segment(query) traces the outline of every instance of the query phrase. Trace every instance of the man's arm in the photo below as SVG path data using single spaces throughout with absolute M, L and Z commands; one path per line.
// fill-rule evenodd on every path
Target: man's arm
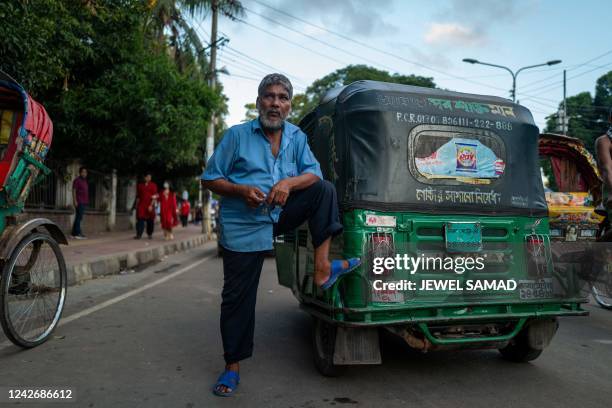
M 201 180 L 202 187 L 210 190 L 219 195 L 227 197 L 238 197 L 244 199 L 250 207 L 257 207 L 265 200 L 265 194 L 255 186 L 243 185 L 236 184 L 224 179 L 220 178 L 213 180 Z
M 271 190 L 266 200 L 267 204 L 277 204 L 281 206 L 284 206 L 291 192 L 304 189 L 321 179 L 317 175 L 310 173 L 305 173 L 298 176 L 286 178 L 278 182 Z
M 607 136 L 601 136 L 596 141 L 596 148 L 597 158 L 603 180 L 605 184 L 608 189 L 612 189 L 612 159 L 611 144 Z

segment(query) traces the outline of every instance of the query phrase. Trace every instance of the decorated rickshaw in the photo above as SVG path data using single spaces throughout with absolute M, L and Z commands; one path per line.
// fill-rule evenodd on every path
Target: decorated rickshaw
M 8 339 L 17 345 L 26 348 L 37 346 L 47 340 L 59 322 L 66 298 L 67 278 L 66 266 L 60 247 L 68 243 L 65 236 L 58 226 L 48 219 L 38 218 L 21 222 L 20 215 L 32 186 L 51 173 L 44 163 L 50 148 L 53 130 L 52 122 L 43 106 L 31 98 L 22 86 L 4 72 L 0 71 L 0 266 L 2 271 L 0 282 L 0 322 Z

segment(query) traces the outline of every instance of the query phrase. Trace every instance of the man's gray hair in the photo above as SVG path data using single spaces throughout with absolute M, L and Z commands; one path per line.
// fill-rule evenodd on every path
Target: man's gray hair
M 260 83 L 258 89 L 258 96 L 262 97 L 265 91 L 269 86 L 276 85 L 280 85 L 284 87 L 288 94 L 290 99 L 292 99 L 293 93 L 293 88 L 291 83 L 289 79 L 285 76 L 279 73 L 273 73 L 265 76 Z

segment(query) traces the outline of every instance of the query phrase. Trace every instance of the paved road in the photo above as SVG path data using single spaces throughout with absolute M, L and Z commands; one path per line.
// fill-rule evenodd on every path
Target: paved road
M 513 364 L 500 360 L 497 351 L 444 352 L 421 354 L 410 350 L 392 337 L 383 338 L 383 365 L 352 367 L 343 377 L 332 379 L 321 377 L 311 363 L 310 320 L 298 307 L 290 291 L 277 285 L 273 260 L 267 260 L 259 292 L 255 356 L 243 365 L 241 386 L 235 398 L 223 399 L 211 395 L 210 388 L 222 367 L 220 337 L 218 330 L 219 297 L 222 283 L 221 262 L 212 255 L 212 246 L 173 256 L 141 272 L 101 279 L 70 289 L 64 321 L 52 340 L 34 350 L 22 351 L 12 346 L 0 346 L 0 386 L 29 386 L 62 385 L 76 388 L 77 401 L 67 407 L 287 407 L 302 408 L 325 407 L 538 407 L 609 407 L 612 400 L 612 313 L 590 306 L 591 316 L 587 318 L 565 318 L 550 348 L 533 364 Z M 116 297 L 146 285 L 147 289 L 115 302 Z M 21 406 L 59 406 L 59 404 L 42 404 Z M 198 267 L 188 267 L 199 261 Z

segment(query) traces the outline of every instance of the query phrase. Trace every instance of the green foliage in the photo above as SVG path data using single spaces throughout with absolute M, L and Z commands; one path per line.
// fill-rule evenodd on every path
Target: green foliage
M 170 60 L 164 55 L 152 56 L 143 52 L 139 58 L 113 67 L 85 86 L 74 88 L 64 94 L 60 102 L 61 110 L 66 116 L 59 123 L 60 134 L 70 134 L 69 138 L 60 140 L 57 147 L 64 151 L 72 151 L 73 155 L 82 158 L 93 167 L 100 169 L 116 168 L 121 171 L 153 169 L 166 172 L 178 167 L 189 165 L 197 167 L 202 153 L 197 154 L 212 110 L 217 106 L 218 98 L 204 83 L 191 80 L 179 74 Z
M 243 119 L 243 122 L 250 121 L 258 117 L 258 111 L 255 103 L 248 103 L 244 105 L 245 110 L 246 108 L 245 119 Z M 292 101 L 293 104 L 296 101 Z
M 0 68 L 21 82 L 31 94 L 37 97 L 53 89 L 60 89 L 66 77 L 72 72 L 72 68 L 94 57 L 94 51 L 89 41 L 94 32 L 91 23 L 91 11 L 76 2 L 66 2 L 54 0 L 23 1 L 0 0 L 0 56 Z
M 0 68 L 18 79 L 33 96 L 45 105 L 54 123 L 54 139 L 50 155 L 59 158 L 81 158 L 87 166 L 100 170 L 115 168 L 124 174 L 137 174 L 149 169 L 166 177 L 174 175 L 193 175 L 199 173 L 203 156 L 201 147 L 212 110 L 221 114 L 226 110 L 221 86 L 214 93 L 203 79 L 201 61 L 196 58 L 192 45 L 179 49 L 164 38 L 160 44 L 147 33 L 147 24 L 151 19 L 151 6 L 156 2 L 136 0 L 63 1 L 59 0 L 9 1 L 0 0 Z
M 595 98 L 588 92 L 583 92 L 567 98 L 566 100 L 569 122 L 567 135 L 576 137 L 584 141 L 585 145 L 589 151 L 594 152 L 594 142 L 597 137 L 604 133 L 608 126 L 608 113 L 611 106 L 612 108 L 612 70 L 599 78 L 596 83 L 595 92 Z M 560 133 L 559 128 L 559 119 L 555 113 L 548 117 L 545 131 Z M 559 108 L 564 107 L 561 101 Z
M 305 94 L 295 94 L 292 103 L 292 112 L 289 118 L 292 123 L 297 123 L 309 112 L 316 107 L 320 100 L 328 90 L 341 86 L 349 84 L 359 80 L 372 80 L 433 88 L 435 85 L 433 78 L 413 75 L 404 75 L 381 70 L 365 65 L 349 65 L 349 66 L 339 69 L 317 80 L 307 88 Z

